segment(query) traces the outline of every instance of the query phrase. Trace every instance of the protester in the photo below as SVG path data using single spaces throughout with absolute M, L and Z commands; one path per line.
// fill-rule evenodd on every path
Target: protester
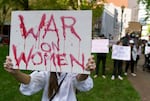
M 129 66 L 131 67 L 131 74 L 132 76 L 136 76 L 135 72 L 134 71 L 135 62 L 137 58 L 137 50 L 135 44 L 134 46 L 134 41 L 132 40 L 129 41 L 131 48 L 131 60 L 130 61 L 126 61 L 125 73 L 123 74 L 127 75 Z
M 122 72 L 122 68 L 123 60 L 114 59 L 114 66 L 112 75 L 111 79 L 114 80 L 116 76 L 117 77 L 118 75 L 118 79 L 123 80 L 123 77 L 121 76 Z M 118 41 L 117 44 L 118 45 L 122 46 L 122 42 L 120 41 Z M 118 72 L 118 73 L 117 74 L 117 72 Z
M 124 37 L 121 38 L 121 40 L 123 44 L 123 46 L 128 46 L 129 44 L 130 37 L 128 32 L 127 32 Z
M 148 49 L 145 49 L 149 47 L 150 47 L 150 41 L 147 41 L 149 42 L 145 43 L 144 51 L 145 61 L 143 66 L 143 70 L 145 70 L 146 67 L 149 71 L 150 69 L 150 51 L 149 53 Z
M 42 101 L 77 101 L 76 98 L 75 93 L 76 89 L 80 91 L 89 91 L 93 86 L 93 81 L 89 75 L 87 74 L 66 73 L 60 73 L 45 71 L 35 71 L 29 75 L 24 73 L 17 69 L 12 69 L 14 68 L 11 60 L 9 56 L 7 56 L 4 65 L 4 69 L 12 75 L 17 81 L 21 83 L 20 90 L 22 94 L 27 95 L 31 95 L 41 90 L 43 90 Z M 88 62 L 85 67 L 85 70 L 89 71 L 93 71 L 96 67 L 94 60 L 94 56 L 91 56 L 88 61 Z
M 105 78 L 106 78 L 105 73 L 106 61 L 107 53 L 96 53 L 97 57 L 96 66 L 96 71 L 94 77 L 95 78 L 97 78 L 99 74 L 99 69 L 101 61 L 102 63 L 102 77 Z M 104 35 L 100 35 L 99 38 L 100 39 L 106 39 Z
M 137 49 L 137 53 L 136 64 L 136 68 L 138 63 L 138 62 L 142 53 L 142 47 L 138 42 Z
M 147 59 L 149 52 L 146 51 L 146 47 L 150 47 L 150 37 L 149 35 L 149 40 L 148 41 L 144 43 L 144 52 L 143 52 L 145 56 L 145 61 Z

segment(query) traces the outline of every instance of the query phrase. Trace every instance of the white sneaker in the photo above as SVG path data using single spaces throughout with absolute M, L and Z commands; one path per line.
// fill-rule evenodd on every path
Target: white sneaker
M 114 74 L 113 76 L 112 74 L 111 80 L 114 80 L 115 78 Z
M 128 75 L 125 71 L 124 75 L 127 76 Z
M 99 76 L 95 75 L 94 74 L 94 78 L 97 78 Z
M 131 75 L 135 77 L 137 75 L 135 73 L 131 73 Z
M 105 75 L 101 75 L 103 76 L 101 77 L 105 79 L 107 77 Z
M 119 74 L 118 79 L 123 80 L 123 79 Z

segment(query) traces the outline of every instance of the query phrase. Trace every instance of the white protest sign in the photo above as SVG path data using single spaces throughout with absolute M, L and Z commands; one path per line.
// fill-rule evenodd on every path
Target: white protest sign
M 80 73 L 89 74 L 89 72 L 85 71 L 85 66 L 91 54 L 91 40 L 92 14 L 91 10 L 87 10 L 81 11 L 82 10 L 78 11 L 12 11 L 11 24 L 10 47 L 9 53 L 14 65 L 14 67 L 19 69 L 26 70 L 43 70 L 61 72 L 67 72 Z
M 145 54 L 146 54 L 150 53 L 150 47 L 149 46 L 145 46 Z
M 131 52 L 131 47 L 129 46 L 123 46 L 117 45 L 113 45 L 112 50 L 112 59 L 121 60 L 130 60 L 131 58 L 131 54 L 130 56 Z
M 107 39 L 93 39 L 92 42 L 92 53 L 109 53 L 109 40 Z

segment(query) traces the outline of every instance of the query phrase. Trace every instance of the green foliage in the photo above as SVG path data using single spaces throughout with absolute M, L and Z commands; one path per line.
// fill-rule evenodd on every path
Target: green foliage
M 139 0 L 137 1 L 142 3 L 145 4 L 147 9 L 150 9 L 150 0 Z
M 143 3 L 145 5 L 146 9 L 145 9 L 147 13 L 146 12 L 147 18 L 146 16 L 145 20 L 149 20 L 147 19 L 150 18 L 150 0 L 138 0 L 139 4 L 140 2 Z
M 0 34 L 3 34 L 3 26 L 6 20 L 7 13 L 7 9 L 8 11 L 9 9 L 6 5 L 2 5 L 4 6 L 0 6 L 2 7 L 0 13 L 0 26 L 1 24 Z
M 10 17 L 11 8 L 10 4 L 11 6 L 11 4 L 10 0 L 1 0 L 0 3 L 0 25 L 4 24 L 4 23 L 6 20 L 9 15 Z
M 64 3 L 60 2 L 60 0 L 48 0 L 40 1 L 42 0 L 37 0 L 33 2 L 34 1 L 31 1 L 30 6 L 30 8 L 31 8 L 35 10 L 57 10 L 66 9 L 66 2 L 62 2 Z
M 16 9 L 20 9 L 27 10 L 31 9 L 29 7 L 29 0 L 13 0 L 12 3 L 14 4 L 15 8 Z
M 93 21 L 95 22 L 97 18 L 101 17 L 101 16 L 103 12 L 104 7 L 102 6 L 96 6 L 96 8 L 92 9 L 93 13 Z
M 81 101 L 141 101 L 139 95 L 132 86 L 126 77 L 125 76 L 123 81 L 121 81 L 117 79 L 113 81 L 109 78 L 111 78 L 112 66 L 113 66 L 111 58 L 111 54 L 108 54 L 107 57 L 107 62 L 106 67 L 107 78 L 105 79 L 103 79 L 100 77 L 93 79 L 94 81 L 94 88 L 91 90 L 87 92 L 79 92 L 77 95 L 78 100 Z M 5 60 L 5 58 L 8 54 L 8 46 L 1 46 L 0 55 L 1 53 L 0 60 L 0 75 L 1 73 L 0 82 L 1 80 L 0 87 L 0 95 L 1 93 L 0 101 L 41 101 L 42 91 L 31 96 L 26 96 L 22 95 L 19 91 L 19 86 L 20 84 L 8 73 L 3 69 L 3 64 Z M 24 71 L 22 72 L 31 73 L 28 71 Z M 91 75 L 93 78 L 94 73 L 92 73 Z M 96 58 L 96 54 L 94 54 L 95 56 Z
M 85 0 L 80 0 L 80 5 L 78 4 L 78 0 L 32 0 L 34 1 L 30 0 L 31 1 L 27 0 L 1 0 L 0 3 L 0 24 L 3 25 L 4 25 L 4 21 L 5 23 L 7 19 L 7 22 L 10 22 L 10 17 L 12 9 L 13 10 L 65 10 L 69 9 L 76 10 L 80 9 L 81 10 L 92 10 L 93 12 L 92 20 L 93 24 L 94 24 L 96 20 L 100 17 L 103 11 L 103 5 L 97 5 L 95 1 L 90 2 L 90 3 Z M 2 27 L 1 33 L 3 32 L 3 28 Z
M 150 24 L 148 24 L 148 28 L 147 31 L 148 29 L 148 34 L 150 34 Z

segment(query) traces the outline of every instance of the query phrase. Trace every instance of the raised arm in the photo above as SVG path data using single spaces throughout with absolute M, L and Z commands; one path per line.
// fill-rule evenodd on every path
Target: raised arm
M 29 75 L 24 73 L 17 69 L 13 69 L 13 66 L 12 61 L 8 55 L 6 58 L 6 60 L 4 64 L 4 69 L 8 72 L 19 82 L 25 84 L 29 84 L 30 80 L 31 79 Z

